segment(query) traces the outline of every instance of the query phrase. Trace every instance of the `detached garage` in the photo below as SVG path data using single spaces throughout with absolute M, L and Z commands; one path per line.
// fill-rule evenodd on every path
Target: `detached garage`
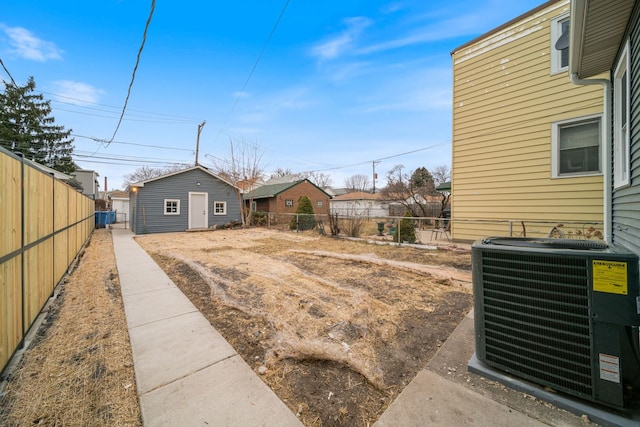
M 172 232 L 209 228 L 216 225 L 220 225 L 241 221 L 241 215 L 237 187 L 214 174 L 206 168 L 198 165 L 187 169 L 132 184 L 129 189 L 130 197 L 130 213 L 131 228 L 136 234 L 149 233 Z

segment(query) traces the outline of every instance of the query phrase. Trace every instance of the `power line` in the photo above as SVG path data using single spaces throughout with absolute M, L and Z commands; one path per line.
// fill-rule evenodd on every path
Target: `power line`
M 286 1 L 278 17 L 259 54 L 241 90 L 236 98 L 228 115 L 226 119 L 221 128 L 222 129 L 226 124 L 229 120 L 235 109 L 238 103 L 240 98 L 244 92 L 260 61 L 279 24 L 291 0 L 286 0 Z M 221 129 L 216 137 L 221 133 Z
M 87 104 L 118 109 L 119 107 L 111 105 L 92 102 L 81 99 L 63 95 L 50 92 L 42 91 L 37 91 L 40 93 L 54 96 L 59 98 L 63 98 L 79 102 L 83 104 Z M 198 122 L 199 119 L 173 115 L 153 112 L 129 108 L 128 107 L 128 111 L 132 111 L 140 113 L 150 114 L 151 115 L 172 118 L 177 120 L 179 119 L 192 122 Z M 69 104 L 76 105 L 81 108 L 90 108 L 83 105 L 79 105 L 76 103 L 66 103 Z M 57 100 L 53 100 L 53 102 L 64 103 L 64 102 Z
M 1 58 L 0 59 L 0 64 L 4 70 L 11 80 L 12 84 L 17 87 L 17 85 L 10 72 L 9 72 Z
M 135 156 L 123 154 L 99 155 L 90 154 L 90 152 L 84 151 L 75 151 L 71 155 L 83 158 L 91 158 L 112 160 L 133 161 L 145 161 L 147 160 L 152 161 L 169 162 L 173 162 L 177 159 L 152 158 L 148 157 Z
M 194 121 L 190 119 L 172 118 L 168 118 L 149 116 L 134 114 L 127 114 L 126 120 L 147 122 L 154 123 L 188 124 L 190 124 Z M 73 106 L 90 110 L 113 114 L 117 114 L 117 112 L 104 109 L 86 106 L 82 106 L 75 103 L 59 101 L 54 101 L 55 103 Z M 112 118 L 112 116 L 98 115 L 75 110 L 72 110 L 56 107 L 56 110 L 64 111 L 78 114 L 89 115 L 99 117 L 105 117 Z M 139 117 L 146 120 L 137 119 L 133 119 L 130 117 Z
M 128 87 L 127 94 L 119 120 L 115 130 L 109 142 L 106 143 L 106 147 L 113 141 L 118 131 L 123 119 L 127 106 L 131 91 L 135 78 L 140 59 L 144 46 L 146 42 L 147 33 L 153 14 L 155 7 L 155 0 L 152 0 L 151 5 L 150 13 L 146 23 L 143 35 L 143 39 L 137 55 L 136 61 L 134 67 L 131 80 Z
M 155 145 L 137 143 L 120 141 L 112 141 L 113 144 L 118 144 L 144 147 L 162 149 L 167 150 L 184 151 L 193 153 L 193 149 L 185 148 L 181 148 L 167 147 Z M 107 140 L 95 137 L 94 137 L 75 134 L 71 134 L 71 136 L 88 139 L 92 140 L 96 142 L 102 143 Z
M 148 166 L 149 163 L 153 163 L 161 165 L 187 165 L 187 163 L 175 162 L 155 162 L 133 163 L 129 163 L 127 164 L 119 162 L 113 161 L 88 160 L 78 159 L 74 159 L 75 162 L 82 163 L 87 163 L 106 164 L 120 166 L 125 166 L 129 167 L 131 166 L 135 166 L 139 167 Z

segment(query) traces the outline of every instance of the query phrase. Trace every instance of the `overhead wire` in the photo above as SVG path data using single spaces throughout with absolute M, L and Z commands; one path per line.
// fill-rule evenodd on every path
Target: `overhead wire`
M 9 71 L 5 65 L 1 58 L 0 59 L 0 64 L 6 73 L 9 77 L 13 85 L 17 87 L 17 85 L 14 79 Z
M 184 151 L 194 153 L 194 150 L 189 148 L 181 148 L 161 146 L 155 145 L 121 141 L 112 141 L 113 144 L 118 144 L 136 146 L 159 149 L 179 151 Z M 72 132 L 71 136 L 88 139 L 98 142 L 101 142 L 105 140 L 98 138 L 89 136 L 74 134 Z
M 240 98 L 245 91 L 247 86 L 255 71 L 265 51 L 282 19 L 283 16 L 291 0 L 286 0 L 284 5 L 265 42 L 263 45 L 261 50 L 247 78 L 244 83 L 242 88 L 235 100 L 226 118 L 217 134 L 215 139 L 217 139 L 229 120 L 235 109 L 238 103 Z
M 182 124 L 192 124 L 193 120 L 189 119 L 171 118 L 148 116 L 128 113 L 126 119 L 132 121 L 137 121 L 155 123 Z M 99 108 L 79 105 L 75 103 L 59 101 L 52 101 L 56 103 L 73 106 L 90 110 L 113 114 L 117 112 Z M 93 114 L 75 110 L 72 110 L 56 107 L 57 110 L 70 112 L 78 114 L 113 118 L 108 116 Z M 142 119 L 134 119 L 131 117 L 138 117 Z
M 77 98 L 45 91 L 36 91 L 43 94 L 51 95 L 55 97 L 67 99 L 79 102 L 81 104 L 74 103 L 67 103 L 69 104 L 76 105 L 81 108 L 91 108 L 80 104 L 98 105 L 97 106 L 107 107 L 117 109 L 119 109 L 119 107 L 107 104 L 98 103 L 84 100 Z M 129 108 L 128 107 L 128 111 L 132 111 L 140 113 L 148 114 L 154 116 L 166 117 L 171 118 L 175 120 L 182 120 L 194 122 L 199 122 L 199 119 L 187 117 L 161 113 L 147 111 Z M 53 102 L 64 103 L 63 101 L 56 100 L 52 100 Z
M 152 0 L 151 5 L 149 16 L 146 23 L 144 31 L 143 36 L 142 42 L 139 49 L 134 67 L 132 74 L 131 80 L 128 87 L 127 93 L 120 117 L 118 121 L 117 125 L 111 138 L 106 144 L 107 148 L 114 139 L 117 133 L 124 117 L 131 91 L 133 85 L 143 49 L 146 42 L 147 34 L 152 18 L 155 7 L 155 0 Z

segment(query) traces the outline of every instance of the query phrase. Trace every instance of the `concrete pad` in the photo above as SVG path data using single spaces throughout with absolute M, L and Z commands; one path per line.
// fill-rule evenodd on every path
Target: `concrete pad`
M 116 260 L 119 275 L 139 275 L 155 271 L 163 272 L 153 261 L 136 262 L 126 263 L 120 262 Z M 141 248 L 138 250 L 142 250 Z
M 398 397 L 376 423 L 373 427 L 420 426 L 439 426 L 510 427 L 514 426 L 523 427 L 542 427 L 546 425 L 483 396 L 448 380 L 431 371 L 422 370 Z
M 177 287 L 166 288 L 166 289 L 128 295 L 123 298 L 125 311 L 128 327 L 132 328 L 157 321 L 193 312 L 199 312 L 187 297 Z
M 151 291 L 170 289 L 176 289 L 177 287 L 167 275 L 162 270 L 154 270 L 152 271 L 147 271 L 131 274 L 123 274 L 119 272 L 122 293 L 123 297 Z
M 236 354 L 234 350 L 200 313 L 197 311 L 129 329 L 139 394 L 145 393 L 156 388 L 174 381 Z
M 302 425 L 296 417 L 256 375 L 238 355 L 206 368 L 184 378 L 140 396 L 141 411 L 145 426 L 213 426 L 230 427 L 261 426 L 298 427 Z

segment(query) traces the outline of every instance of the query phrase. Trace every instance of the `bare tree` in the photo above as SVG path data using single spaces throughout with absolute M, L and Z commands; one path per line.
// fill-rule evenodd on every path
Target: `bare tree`
M 292 175 L 294 174 L 292 170 L 289 168 L 283 168 L 279 167 L 271 173 L 270 178 L 271 179 L 283 177 L 287 176 Z
M 395 165 L 387 174 L 387 185 L 380 192 L 386 199 L 395 201 L 403 205 L 404 209 L 413 216 L 418 217 L 425 217 L 432 216 L 433 212 L 428 201 L 428 196 L 435 195 L 435 187 L 433 178 L 431 174 L 426 168 L 422 167 L 416 169 L 410 174 L 402 174 L 403 165 Z
M 186 164 L 181 164 L 174 164 L 164 167 L 156 167 L 144 166 L 137 168 L 134 172 L 124 175 L 124 184 L 127 186 L 137 182 L 143 181 L 174 172 L 188 168 L 193 166 Z
M 434 181 L 436 188 L 443 184 L 451 181 L 451 171 L 448 165 L 442 165 L 434 168 L 432 173 Z M 451 191 L 438 191 L 441 195 L 441 204 L 439 216 L 444 216 L 445 209 L 450 204 Z
M 262 163 L 262 159 L 263 153 L 258 144 L 251 144 L 245 140 L 237 141 L 230 139 L 229 144 L 230 160 L 214 160 L 214 168 L 217 174 L 225 179 L 232 184 L 237 187 L 237 196 L 242 215 L 241 214 L 243 227 L 250 225 L 252 212 L 253 198 L 253 190 L 255 190 L 257 181 L 262 178 L 264 171 Z M 248 206 L 245 205 L 245 193 L 249 196 L 248 202 Z M 239 183 L 242 183 L 242 189 L 239 188 Z
M 450 182 L 451 178 L 451 171 L 448 165 L 440 165 L 433 168 L 431 172 L 433 179 L 435 187 L 437 187 L 447 182 Z
M 330 175 L 324 173 L 311 171 L 307 173 L 307 178 L 311 181 L 317 186 L 321 188 L 325 188 L 331 186 L 331 180 Z
M 363 174 L 356 174 L 344 180 L 346 181 L 344 183 L 346 189 L 352 191 L 368 191 L 371 185 L 368 176 Z
M 270 176 L 270 179 L 274 179 L 287 177 L 292 181 L 297 181 L 305 179 L 308 179 L 312 182 L 317 186 L 321 188 L 327 187 L 331 184 L 331 180 L 330 175 L 319 172 L 312 171 L 308 172 L 294 172 L 289 168 L 283 168 L 279 167 L 275 170 L 274 170 Z

